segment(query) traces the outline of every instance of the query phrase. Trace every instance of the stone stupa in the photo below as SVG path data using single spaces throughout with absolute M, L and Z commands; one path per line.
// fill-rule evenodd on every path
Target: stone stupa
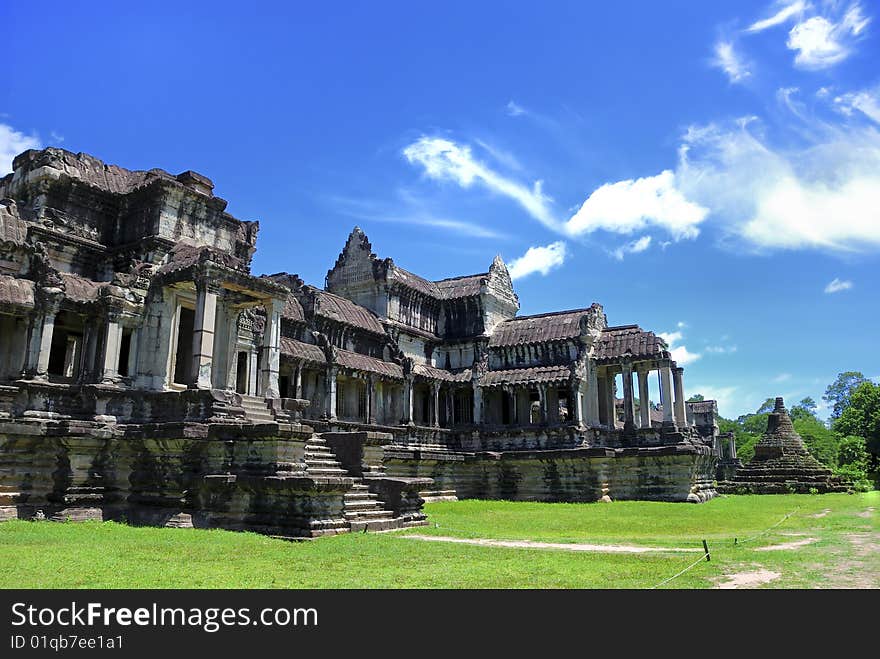
M 846 492 L 851 486 L 811 455 L 793 426 L 782 397 L 776 397 L 774 411 L 769 414 L 767 429 L 761 439 L 755 446 L 755 455 L 749 463 L 739 468 L 731 479 L 718 484 L 718 491 L 731 494 L 762 494 Z

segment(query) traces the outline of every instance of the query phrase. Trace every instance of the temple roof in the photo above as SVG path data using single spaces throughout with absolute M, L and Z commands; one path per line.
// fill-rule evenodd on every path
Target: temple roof
M 401 365 L 393 362 L 386 362 L 377 358 L 341 349 L 336 350 L 337 363 L 341 366 L 355 370 L 370 372 L 397 379 L 403 379 L 403 369 Z
M 294 339 L 282 336 L 280 340 L 280 346 L 281 354 L 300 360 L 312 363 L 322 364 L 326 363 L 325 355 L 322 349 L 316 345 L 310 344 Z
M 202 262 L 211 261 L 235 270 L 247 270 L 242 260 L 228 253 L 207 245 L 198 246 L 185 243 L 177 243 L 169 254 L 166 262 L 158 268 L 157 275 L 167 275 L 185 270 Z
M 489 347 L 500 347 L 572 339 L 578 337 L 581 333 L 581 319 L 590 313 L 591 308 L 580 309 L 526 316 L 516 317 L 498 324 L 491 335 L 489 342 Z
M 303 308 L 298 299 L 292 294 L 291 294 L 286 297 L 282 311 L 282 318 L 293 321 L 303 322 L 305 319 Z
M 11 304 L 23 307 L 33 308 L 35 300 L 34 293 L 35 285 L 33 281 L 26 279 L 13 277 L 8 275 L 0 275 L 0 304 Z
M 464 369 L 455 372 L 423 364 L 416 364 L 413 369 L 415 374 L 431 379 L 452 382 L 470 382 L 472 378 L 472 373 L 471 369 Z
M 385 331 L 375 314 L 369 310 L 343 297 L 312 287 L 307 287 L 314 293 L 316 301 L 315 314 L 341 323 L 355 326 L 375 334 L 385 335 Z
M 609 327 L 603 330 L 601 337 L 596 347 L 594 358 L 599 362 L 615 361 L 627 357 L 634 359 L 654 359 L 669 358 L 668 347 L 664 340 L 653 333 L 645 331 L 636 325 L 628 325 L 626 326 Z
M 479 295 L 485 281 L 489 276 L 489 272 L 449 278 L 434 282 L 439 292 L 442 299 L 454 299 Z
M 558 365 L 556 366 L 541 366 L 506 370 L 488 371 L 480 379 L 480 386 L 500 386 L 505 384 L 554 383 L 567 383 L 571 375 L 570 365 Z
M 64 281 L 65 294 L 65 298 L 80 303 L 92 302 L 98 299 L 101 287 L 106 285 L 108 282 L 96 282 L 76 274 L 68 273 L 60 273 Z

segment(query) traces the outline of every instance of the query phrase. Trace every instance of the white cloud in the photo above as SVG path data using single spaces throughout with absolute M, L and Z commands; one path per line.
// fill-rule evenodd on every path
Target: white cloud
M 41 143 L 39 139 L 36 135 L 29 136 L 16 130 L 12 127 L 6 124 L 0 123 L 0 176 L 3 176 L 12 171 L 12 162 L 15 157 L 25 150 L 41 148 Z
M 625 254 L 630 253 L 639 253 L 647 250 L 651 243 L 651 236 L 647 235 L 641 237 L 638 239 L 622 245 L 614 250 L 611 254 L 618 260 L 623 260 Z
M 850 289 L 853 287 L 853 283 L 848 280 L 840 280 L 838 277 L 829 282 L 824 289 L 825 294 L 831 294 Z
M 705 352 L 715 354 L 728 354 L 737 352 L 738 348 L 736 345 L 718 345 L 716 346 L 708 346 L 705 348 Z
M 519 279 L 538 272 L 546 276 L 550 271 L 562 266 L 567 256 L 567 248 L 565 242 L 558 241 L 545 246 L 530 247 L 524 255 L 511 261 L 508 265 L 508 270 L 512 279 Z
M 509 116 L 514 117 L 520 116 L 527 113 L 526 109 L 521 106 L 511 99 L 506 106 L 506 111 Z
M 675 174 L 678 187 L 687 198 L 707 207 L 728 234 L 737 235 L 759 248 L 795 249 L 813 248 L 834 251 L 858 251 L 880 246 L 880 133 L 869 127 L 817 131 L 811 144 L 786 151 L 776 150 L 750 132 L 749 126 L 755 119 L 747 118 L 728 126 L 711 125 L 689 128 L 679 152 L 679 163 Z
M 602 185 L 593 192 L 566 224 L 567 232 L 573 235 L 591 233 L 599 229 L 615 233 L 628 234 L 654 226 L 664 229 L 676 240 L 696 237 L 699 232 L 698 226 L 707 216 L 707 209 L 689 201 L 676 186 L 676 176 L 672 171 L 666 170 L 655 176 L 636 179 L 630 179 Z
M 768 18 L 757 21 L 746 28 L 746 32 L 754 33 L 762 31 L 781 24 L 802 13 L 809 5 L 802 0 L 796 0 L 792 2 L 775 3 L 781 7 L 777 12 Z
M 796 51 L 794 62 L 796 66 L 806 69 L 824 69 L 839 63 L 851 55 L 856 40 L 864 31 L 871 20 L 863 15 L 861 7 L 858 2 L 851 3 L 839 18 L 822 15 L 815 15 L 797 23 L 790 31 L 786 45 L 791 50 Z M 828 5 L 833 9 L 835 5 Z
M 717 386 L 702 384 L 691 384 L 686 382 L 686 389 L 685 393 L 688 397 L 691 393 L 699 393 L 703 394 L 706 400 L 715 400 L 717 403 L 719 415 L 725 418 L 735 418 L 754 409 L 754 407 L 748 403 L 741 400 L 739 394 L 739 388 L 735 386 Z
M 559 231 L 561 227 L 550 210 L 550 199 L 542 193 L 542 181 L 536 181 L 531 188 L 499 173 L 473 157 L 470 147 L 442 138 L 423 136 L 403 150 L 403 154 L 410 163 L 421 165 L 428 177 L 438 180 L 451 181 L 466 189 L 477 183 L 496 193 L 514 200 L 534 218 L 552 230 Z
M 789 373 L 782 373 L 771 379 L 775 383 L 780 383 L 785 382 L 791 379 L 792 375 Z
M 857 110 L 876 123 L 880 124 L 880 86 L 875 89 L 843 94 L 834 98 L 835 108 L 839 111 L 847 116 L 852 116 L 853 110 Z
M 700 353 L 694 353 L 689 351 L 685 345 L 678 345 L 683 338 L 683 334 L 680 330 L 675 332 L 661 333 L 658 334 L 667 344 L 669 348 L 671 357 L 680 367 L 693 362 L 703 357 Z
M 743 81 L 751 75 L 748 64 L 745 61 L 736 51 L 732 41 L 722 41 L 716 43 L 714 49 L 715 58 L 711 61 L 713 65 L 723 70 L 728 77 L 731 83 L 738 83 Z

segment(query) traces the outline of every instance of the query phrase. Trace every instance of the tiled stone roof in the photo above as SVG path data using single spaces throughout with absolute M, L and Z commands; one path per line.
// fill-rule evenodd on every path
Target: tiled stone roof
M 493 332 L 489 342 L 489 347 L 501 347 L 569 339 L 579 336 L 581 331 L 580 320 L 587 315 L 590 309 L 578 309 L 566 311 L 528 316 L 517 317 L 500 323 Z
M 318 346 L 282 336 L 280 340 L 280 344 L 281 354 L 300 360 L 312 363 L 321 364 L 326 364 L 326 359 L 324 353 Z
M 454 299 L 479 295 L 481 289 L 484 282 L 488 277 L 489 273 L 478 274 L 445 279 L 434 282 L 439 292 L 442 299 Z
M 657 336 L 652 332 L 647 332 L 635 325 L 605 328 L 596 347 L 595 359 L 600 362 L 616 361 L 628 355 L 634 359 L 660 359 L 669 357 L 668 348 L 663 339 Z
M 384 328 L 373 313 L 367 309 L 347 299 L 316 288 L 310 287 L 316 296 L 316 303 L 315 314 L 345 324 L 352 325 L 373 333 L 381 335 L 385 334 Z
M 237 257 L 209 246 L 196 246 L 185 243 L 178 243 L 173 249 L 167 262 L 160 266 L 157 272 L 158 275 L 167 275 L 184 270 L 204 261 L 211 261 L 232 269 L 240 270 L 245 268 L 243 262 Z
M 97 300 L 102 286 L 106 285 L 106 282 L 95 282 L 81 276 L 70 273 L 61 273 L 65 286 L 65 297 L 75 302 L 91 302 Z
M 416 364 L 414 367 L 414 374 L 422 376 L 431 379 L 452 382 L 470 382 L 472 377 L 471 369 L 466 369 L 454 372 L 423 364 Z
M 301 322 L 305 320 L 303 308 L 301 304 L 294 295 L 290 294 L 285 300 L 282 312 L 282 318 L 293 321 L 297 321 Z
M 506 384 L 551 383 L 568 383 L 571 372 L 569 365 L 558 365 L 556 366 L 542 366 L 507 370 L 489 371 L 484 374 L 480 381 L 480 386 L 498 386 Z
M 8 275 L 0 275 L 0 304 L 11 304 L 23 307 L 33 308 L 35 299 L 34 296 L 34 282 L 30 280 L 20 278 L 16 278 Z
M 386 362 L 380 359 L 357 353 L 340 349 L 336 349 L 337 363 L 341 366 L 355 370 L 370 372 L 397 379 L 403 379 L 403 370 L 401 365 L 391 362 Z
M 394 274 L 394 279 L 400 283 L 420 293 L 438 299 L 442 297 L 439 289 L 436 284 L 400 267 L 395 265 L 393 270 Z

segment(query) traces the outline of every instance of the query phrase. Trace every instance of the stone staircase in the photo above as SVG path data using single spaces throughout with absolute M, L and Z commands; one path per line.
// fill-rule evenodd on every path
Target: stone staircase
M 260 424 L 275 423 L 275 419 L 273 414 L 268 405 L 267 401 L 261 397 L 242 395 L 242 407 L 244 408 L 246 418 L 253 423 Z
M 348 473 L 337 460 L 333 452 L 324 439 L 317 434 L 313 434 L 306 442 L 304 459 L 307 475 L 315 477 L 349 477 Z
M 384 503 L 378 499 L 377 495 L 370 492 L 367 486 L 362 484 L 357 484 L 344 496 L 345 506 L 345 518 L 349 523 L 353 532 L 360 531 L 379 531 L 400 528 L 400 520 L 395 519 L 392 512 L 384 509 Z
M 453 489 L 437 489 L 435 490 L 427 490 L 419 492 L 419 496 L 427 503 L 450 501 L 458 501 L 457 492 Z

